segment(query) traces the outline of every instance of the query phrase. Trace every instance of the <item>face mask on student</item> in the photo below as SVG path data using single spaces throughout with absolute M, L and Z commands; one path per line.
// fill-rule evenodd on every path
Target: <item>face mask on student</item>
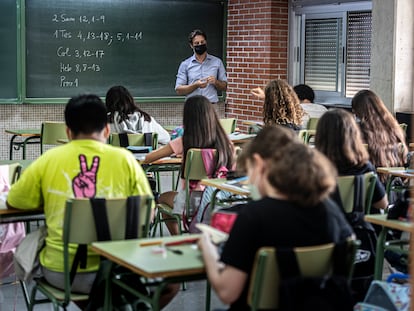
M 250 198 L 255 201 L 259 200 L 263 197 L 262 196 L 257 186 L 253 184 L 249 184 L 247 185 L 250 192 Z
M 199 55 L 201 55 L 205 52 L 207 51 L 207 47 L 206 44 L 201 44 L 203 45 L 199 45 L 192 47 L 194 48 L 194 52 Z

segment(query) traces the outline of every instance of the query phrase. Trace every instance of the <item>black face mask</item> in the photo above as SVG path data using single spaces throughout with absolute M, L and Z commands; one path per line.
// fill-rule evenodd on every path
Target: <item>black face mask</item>
M 207 51 L 207 47 L 206 44 L 204 44 L 195 46 L 194 47 L 195 54 L 196 52 L 198 55 L 202 55 L 203 53 Z

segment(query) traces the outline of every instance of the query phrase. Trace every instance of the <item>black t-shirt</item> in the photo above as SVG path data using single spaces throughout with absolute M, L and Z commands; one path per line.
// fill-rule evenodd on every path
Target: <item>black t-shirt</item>
M 250 202 L 242 208 L 232 229 L 221 256 L 221 261 L 245 272 L 250 275 L 256 252 L 261 246 L 282 247 L 295 247 L 316 245 L 333 242 L 341 242 L 354 233 L 346 220 L 343 213 L 333 201 L 327 200 L 314 207 L 303 208 L 291 202 L 267 197 L 260 200 Z M 230 310 L 249 310 L 247 303 L 247 292 L 250 279 L 249 277 L 242 293 L 236 302 L 232 305 Z
M 369 172 L 373 172 L 376 173 L 376 170 L 372 163 L 368 161 L 368 162 L 361 167 L 355 167 L 344 169 L 338 168 L 338 174 L 341 176 L 357 175 L 361 175 Z M 384 186 L 379 179 L 380 178 L 377 178 L 373 196 L 372 203 L 375 203 L 381 200 L 385 195 L 385 190 Z

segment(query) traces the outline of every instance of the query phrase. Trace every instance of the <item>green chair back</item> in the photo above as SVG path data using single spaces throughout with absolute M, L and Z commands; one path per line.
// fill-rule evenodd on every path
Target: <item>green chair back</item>
M 248 303 L 252 310 L 271 309 L 277 309 L 279 305 L 279 299 L 278 290 L 280 281 L 278 264 L 276 254 L 276 249 L 271 247 L 262 247 L 257 251 L 249 286 L 248 299 Z M 334 242 L 322 245 L 306 247 L 300 247 L 294 248 L 300 271 L 302 276 L 307 277 L 320 277 L 332 273 L 333 264 Z M 346 266 L 343 270 L 348 278 L 352 275 L 352 266 L 359 241 L 349 240 L 347 251 L 348 258 L 345 259 Z
M 144 134 L 140 133 L 136 133 L 138 134 L 127 134 L 128 138 L 129 145 L 132 146 L 145 146 L 145 138 Z M 119 135 L 118 133 L 111 133 L 109 140 L 109 143 L 114 146 L 121 146 L 120 142 Z M 153 134 L 152 132 L 152 146 L 153 150 L 157 149 L 158 147 L 158 134 L 154 132 Z
M 10 184 L 12 184 L 16 182 L 19 178 L 21 174 L 22 169 L 22 165 L 19 163 L 18 162 L 14 163 L 8 164 L 9 172 L 9 180 Z
M 354 203 L 354 183 L 355 177 L 352 175 L 348 176 L 338 176 L 337 181 L 340 197 L 344 209 L 346 213 L 352 212 Z M 363 193 L 364 210 L 366 214 L 369 214 L 372 202 L 373 195 L 377 178 L 377 175 L 373 172 L 369 172 L 364 175 L 364 179 L 365 193 Z
M 223 118 L 225 119 L 220 119 L 220 123 L 223 128 L 227 134 L 231 134 L 231 133 L 235 132 L 236 126 L 236 119 L 234 118 Z
M 316 118 L 313 117 L 309 118 L 309 119 L 307 123 L 307 129 L 310 130 L 315 130 L 317 129 L 317 125 L 319 120 L 319 118 Z
M 69 245 L 73 243 L 78 244 L 90 244 L 98 240 L 96 232 L 96 226 L 91 205 L 89 199 L 82 198 L 78 199 L 71 199 L 66 202 L 66 206 L 63 227 L 63 249 L 65 284 L 65 289 L 61 290 L 52 286 L 43 279 L 36 279 L 32 291 L 29 310 L 32 310 L 34 305 L 44 303 L 53 303 L 54 310 L 58 310 L 59 306 L 65 309 L 71 301 L 81 301 L 89 299 L 89 295 L 72 293 L 70 287 L 70 272 L 72 263 L 69 257 Z M 107 217 L 112 240 L 121 240 L 125 238 L 125 233 L 127 209 L 127 198 L 106 199 Z M 145 196 L 141 196 L 139 212 L 140 227 L 138 233 L 140 237 L 146 237 L 148 230 L 150 219 L 152 198 Z M 41 297 L 37 298 L 36 291 L 40 291 L 46 298 Z
M 190 186 L 190 180 L 199 180 L 209 178 L 209 177 L 206 171 L 202 157 L 202 149 L 191 148 L 187 152 L 185 165 L 182 176 L 185 180 L 185 214 L 189 216 L 189 210 L 192 208 L 191 203 L 192 205 Z M 157 207 L 157 215 L 156 215 L 153 227 L 152 236 L 155 236 L 157 228 L 159 228 L 159 232 L 161 236 L 163 235 L 162 222 L 166 220 L 172 220 L 178 223 L 180 233 L 184 232 L 182 225 L 182 213 L 178 214 L 172 212 L 172 207 L 165 204 L 158 204 Z M 162 218 L 160 214 L 165 214 L 169 216 L 169 218 Z M 214 149 L 214 162 L 216 159 L 217 153 Z
M 304 129 L 298 131 L 298 136 L 301 141 L 306 144 L 310 144 L 311 140 L 314 139 L 314 138 L 316 134 L 316 130 Z
M 46 121 L 48 122 L 43 122 L 41 126 L 41 133 L 40 144 L 41 152 L 42 154 L 45 150 L 45 145 L 58 145 L 62 144 L 57 140 L 67 140 L 68 138 L 66 132 L 66 124 L 62 122 L 54 122 Z

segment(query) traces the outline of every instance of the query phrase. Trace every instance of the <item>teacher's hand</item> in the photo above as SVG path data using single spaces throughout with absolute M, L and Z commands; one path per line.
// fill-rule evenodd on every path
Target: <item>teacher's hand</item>
M 205 79 L 201 79 L 196 82 L 199 89 L 200 88 L 205 88 L 208 84 L 208 82 L 206 78 Z

